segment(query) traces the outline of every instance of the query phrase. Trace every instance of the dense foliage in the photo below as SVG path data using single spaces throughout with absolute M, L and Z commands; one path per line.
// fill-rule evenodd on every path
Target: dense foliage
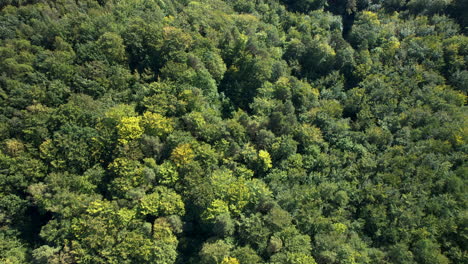
M 467 0 L 297 0 L 201 0 L 197 1 L 179 0 L 1 0 L 0 9 L 0 263 L 72 263 L 331 264 L 373 263 L 426 264 L 468 263 L 467 163 L 468 121 L 465 107 L 468 82 Z

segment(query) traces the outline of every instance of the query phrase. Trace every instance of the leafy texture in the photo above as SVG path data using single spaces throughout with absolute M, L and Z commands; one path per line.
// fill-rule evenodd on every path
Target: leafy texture
M 431 264 L 468 263 L 467 164 L 468 122 L 466 106 L 468 86 L 467 0 L 195 0 L 83 0 L 77 1 L 1 0 L 0 7 L 0 263 L 231 264 Z

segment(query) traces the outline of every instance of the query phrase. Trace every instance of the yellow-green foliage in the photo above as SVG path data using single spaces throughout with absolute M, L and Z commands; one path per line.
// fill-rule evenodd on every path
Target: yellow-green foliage
M 250 200 L 251 194 L 245 180 L 241 178 L 240 178 L 235 181 L 231 183 L 226 191 L 227 191 L 227 198 L 229 202 L 229 207 L 232 212 L 237 215 L 240 215 L 244 207 L 248 204 Z
M 12 156 L 17 156 L 23 152 L 24 150 L 24 144 L 20 141 L 16 139 L 7 139 L 5 143 L 5 149 L 6 153 Z
M 210 221 L 215 219 L 218 215 L 229 213 L 229 208 L 226 202 L 222 201 L 223 200 L 215 199 L 202 215 L 202 218 L 207 221 Z
M 140 213 L 144 215 L 162 216 L 175 215 L 184 215 L 185 209 L 181 196 L 171 189 L 167 188 L 163 186 L 158 186 L 153 193 L 147 195 L 143 197 L 140 201 Z
M 153 225 L 153 238 L 158 241 L 159 241 L 165 244 L 173 244 L 177 245 L 177 238 L 173 233 L 169 224 L 155 221 Z
M 214 204 L 219 204 L 219 200 L 220 201 L 224 202 L 231 213 L 239 215 L 244 207 L 250 202 L 251 195 L 246 179 L 242 178 L 236 178 L 230 170 L 215 170 L 209 177 L 209 183 L 212 187 L 212 191 L 210 194 L 216 199 L 220 199 Z
M 289 261 L 286 263 L 291 264 L 316 264 L 316 263 L 315 259 L 311 256 L 303 253 L 288 253 L 287 260 Z M 350 262 L 349 264 L 351 264 Z
M 133 220 L 135 219 L 136 213 L 135 211 L 127 208 L 116 209 L 116 205 L 106 200 L 96 200 L 91 202 L 86 210 L 86 212 L 92 217 L 99 217 L 105 220 L 108 227 L 117 228 L 127 225 Z M 82 218 L 72 224 L 72 229 L 74 230 L 75 236 L 84 238 L 87 235 L 86 230 L 86 224 Z
M 346 232 L 347 230 L 347 226 L 345 224 L 341 223 L 336 223 L 332 225 L 333 231 L 338 232 L 336 233 L 342 234 Z
M 145 134 L 151 135 L 153 136 L 164 137 L 171 133 L 174 129 L 174 122 L 170 119 L 165 117 L 158 113 L 146 112 L 145 112 L 141 120 L 141 124 L 144 128 Z
M 119 104 L 117 105 L 112 107 L 107 110 L 104 114 L 105 118 L 107 118 L 113 120 L 118 121 L 125 117 L 129 117 L 137 115 L 136 114 L 134 108 L 134 106 L 126 104 Z
M 266 151 L 264 150 L 260 150 L 258 153 L 258 158 L 259 158 L 262 170 L 265 171 L 272 167 L 272 162 L 270 154 Z
M 120 120 L 120 121 L 117 127 L 118 131 L 119 138 L 119 142 L 123 144 L 128 144 L 130 140 L 131 141 L 137 139 L 138 139 L 143 135 L 144 129 L 140 126 L 141 118 L 142 117 L 125 117 Z
M 467 117 L 468 43 L 465 0 L 348 0 L 338 1 L 316 0 L 85 0 L 1 0 L 0 5 L 0 263 L 171 264 L 178 263 L 222 264 L 315 264 L 326 264 L 417 263 L 441 264 L 466 262 L 467 180 L 468 121 Z
M 156 178 L 159 183 L 167 185 L 172 185 L 176 183 L 179 178 L 179 176 L 177 170 L 173 162 L 167 161 L 162 164 L 157 166 L 156 171 Z
M 181 144 L 174 149 L 171 154 L 171 160 L 175 163 L 177 167 L 181 167 L 188 164 L 192 161 L 195 156 L 194 152 L 190 144 Z
M 300 137 L 305 146 L 307 146 L 310 144 L 317 143 L 321 143 L 324 141 L 323 138 L 322 133 L 320 129 L 312 125 L 306 123 L 301 125 L 299 133 L 299 137 Z
M 116 158 L 113 162 L 109 164 L 109 169 L 114 173 L 116 177 L 112 183 L 112 187 L 115 191 L 124 193 L 136 187 L 140 186 L 145 183 L 145 179 L 143 176 L 143 168 L 138 161 L 132 160 L 125 158 Z
M 225 257 L 221 263 L 222 264 L 240 264 L 239 260 L 238 260 L 235 258 L 229 257 Z
M 121 157 L 123 158 L 116 158 L 113 162 L 109 164 L 109 169 L 119 176 L 124 176 L 126 177 L 130 175 L 137 174 L 141 173 L 141 169 L 139 165 L 140 165 L 137 161 Z
M 323 100 L 322 102 L 321 100 L 321 105 L 320 112 L 326 113 L 332 117 L 337 117 L 341 116 L 343 109 L 342 105 L 336 100 Z
M 363 11 L 360 16 L 361 19 L 369 23 L 374 26 L 379 26 L 380 24 L 380 22 L 377 14 L 373 12 L 369 11 Z

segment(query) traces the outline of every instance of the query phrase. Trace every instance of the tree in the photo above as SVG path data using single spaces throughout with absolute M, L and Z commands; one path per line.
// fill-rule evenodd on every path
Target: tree
M 97 1 L 5 0 L 0 2 L 0 263 L 210 263 L 214 264 L 307 263 L 335 264 L 344 263 L 465 263 L 467 258 L 466 159 L 468 136 L 465 107 L 468 82 L 466 22 L 466 0 L 301 0 L 267 1 L 177 0 Z
M 351 30 L 350 34 L 350 38 L 351 44 L 362 49 L 374 48 L 377 43 L 379 36 L 381 25 L 381 23 L 377 14 L 373 12 L 369 11 L 363 11 L 357 15 L 357 19 Z
M 234 250 L 233 249 L 232 255 L 236 257 L 236 259 L 238 259 L 240 263 L 250 263 L 254 264 L 261 263 L 262 260 L 261 259 L 252 248 L 251 248 L 247 246 L 245 247 L 238 248 Z
M 322 0 L 308 0 L 294 1 L 284 0 L 285 4 L 292 9 L 296 11 L 298 11 L 306 13 L 312 10 L 320 9 L 324 7 L 326 3 L 326 1 Z
M 185 214 L 184 204 L 181 198 L 178 194 L 171 190 L 167 188 L 162 186 L 158 186 L 153 193 L 145 196 L 140 200 L 140 213 L 144 215 L 163 216 L 174 215 L 178 215 L 180 216 Z
M 223 263 L 225 259 L 227 261 L 225 262 L 230 261 L 235 264 L 236 259 L 229 258 L 230 250 L 233 247 L 222 240 L 218 240 L 210 243 L 204 243 L 202 248 L 199 253 L 200 259 L 200 263 L 207 264 L 214 264 Z
M 25 263 L 27 257 L 26 253 L 27 249 L 20 240 L 14 237 L 8 236 L 2 232 L 0 235 L 1 240 L 0 244 L 0 248 L 1 256 L 0 260 L 5 263 L 10 263 L 14 264 Z
M 161 115 L 161 114 L 149 112 L 145 112 L 140 122 L 141 122 L 144 129 L 144 133 L 148 135 L 153 136 L 164 137 L 171 133 L 174 129 L 174 124 L 173 120 L 172 120 Z
M 181 144 L 171 151 L 171 159 L 173 160 L 177 167 L 180 167 L 188 164 L 193 160 L 194 156 L 194 154 L 190 144 Z
M 436 244 L 430 240 L 428 239 L 424 239 L 417 241 L 414 246 L 413 252 L 415 257 L 415 260 L 419 263 L 449 263 L 449 261 L 445 256 L 441 254 Z
M 145 224 L 136 218 L 136 212 L 132 210 L 124 208 L 118 209 L 115 204 L 105 201 L 97 201 L 91 203 L 86 214 L 79 218 L 74 219 L 72 226 L 73 239 L 71 242 L 72 252 L 75 260 L 79 262 L 87 262 L 104 261 L 108 263 L 137 263 L 142 262 L 175 263 L 177 240 L 168 226 L 156 224 L 152 228 L 146 229 Z
M 267 151 L 263 150 L 260 150 L 258 154 L 259 163 L 261 170 L 265 171 L 272 167 L 272 163 L 270 155 Z
M 305 254 L 299 253 L 290 253 L 282 254 L 284 253 L 280 253 L 274 255 L 269 263 L 276 264 L 276 263 L 297 264 L 316 264 L 315 259 L 311 256 Z
M 141 118 L 139 117 L 125 117 L 120 120 L 120 122 L 117 126 L 119 137 L 119 142 L 123 144 L 127 144 L 128 142 L 132 140 L 139 139 L 142 135 L 144 133 L 144 129 L 140 126 Z
M 116 34 L 112 32 L 106 32 L 98 39 L 97 44 L 101 51 L 106 57 L 108 62 L 112 64 L 115 63 L 121 63 L 126 60 L 125 47 L 123 43 L 123 40 L 120 35 Z

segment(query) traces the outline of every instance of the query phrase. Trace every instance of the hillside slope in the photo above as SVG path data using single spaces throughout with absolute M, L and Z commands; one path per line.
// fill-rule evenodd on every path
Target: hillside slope
M 434 0 L 386 1 L 372 0 L 282 0 L 197 0 L 75 0 L 0 1 L 0 263 L 81 263 L 322 264 L 383 263 L 422 264 L 468 263 L 467 158 L 468 130 L 466 104 L 468 84 L 468 45 L 465 0 Z

